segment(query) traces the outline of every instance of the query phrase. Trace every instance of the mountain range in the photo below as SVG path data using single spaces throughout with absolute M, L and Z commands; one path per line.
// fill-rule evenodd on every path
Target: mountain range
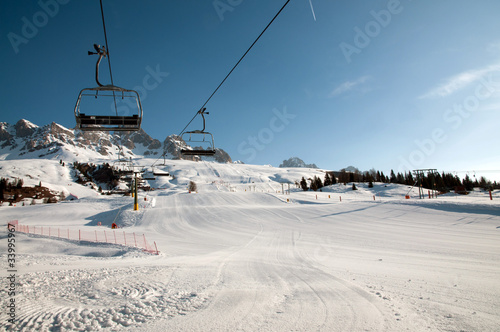
M 231 157 L 223 150 L 216 147 L 216 154 L 212 157 L 182 156 L 180 150 L 189 146 L 180 136 L 170 134 L 162 143 L 159 139 L 154 139 L 142 129 L 136 132 L 125 132 L 119 133 L 115 132 L 83 131 L 75 129 L 69 129 L 54 122 L 41 127 L 25 119 L 21 119 L 14 125 L 4 122 L 0 122 L 0 160 L 27 159 L 41 158 L 72 161 L 77 161 L 110 158 L 118 159 L 123 158 L 128 159 L 142 156 L 155 157 L 161 157 L 166 152 L 165 157 L 169 159 L 202 160 L 212 160 L 223 163 L 232 163 Z
M 292 157 L 287 160 L 284 160 L 282 164 L 279 165 L 280 168 L 296 167 L 307 168 L 318 168 L 314 163 L 312 164 L 307 164 L 301 159 L 297 157 Z

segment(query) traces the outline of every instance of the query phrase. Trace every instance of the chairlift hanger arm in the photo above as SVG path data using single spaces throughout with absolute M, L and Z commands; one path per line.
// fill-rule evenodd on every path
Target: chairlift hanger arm
M 94 50 L 95 48 L 96 52 L 89 51 L 88 54 L 89 55 L 95 55 L 95 54 L 99 55 L 99 57 L 96 64 L 96 71 L 95 75 L 96 83 L 101 87 L 104 85 L 99 82 L 99 66 L 102 59 L 102 58 L 107 56 L 108 54 L 106 50 L 105 46 L 100 47 L 102 46 L 95 44 L 94 45 Z
M 205 131 L 206 124 L 205 122 L 205 118 L 204 114 L 209 114 L 209 112 L 205 112 L 206 110 L 206 108 L 202 108 L 199 112 L 198 110 L 198 114 L 201 114 L 203 121 L 203 129 L 200 131 L 203 132 Z

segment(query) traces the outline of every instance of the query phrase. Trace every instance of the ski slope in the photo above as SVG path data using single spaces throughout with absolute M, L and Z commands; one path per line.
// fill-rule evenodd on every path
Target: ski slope
M 467 196 L 445 195 L 435 199 L 418 200 L 416 191 L 405 186 L 377 184 L 372 189 L 360 183 L 356 192 L 350 186 L 336 185 L 317 192 L 303 192 L 294 188 L 289 196 L 282 194 L 280 183 L 325 174 L 315 169 L 280 169 L 266 166 L 221 164 L 177 160 L 156 168 L 172 173 L 174 177 L 159 177 L 150 183 L 157 190 L 139 196 L 144 207 L 132 212 L 132 197 L 100 196 L 90 189 L 67 183 L 70 178 L 64 171 L 59 180 L 41 181 L 80 192 L 80 200 L 56 204 L 0 208 L 0 217 L 5 221 L 17 219 L 22 224 L 95 230 L 98 221 L 105 227 L 115 220 L 128 232 L 143 233 L 158 244 L 160 255 L 151 255 L 136 249 L 108 244 L 82 243 L 17 233 L 18 288 L 16 326 L 8 326 L 5 310 L 0 313 L 0 326 L 23 331 L 110 330 L 153 331 L 494 331 L 500 328 L 500 259 L 500 194 L 495 192 L 492 202 L 486 193 L 477 192 Z M 0 235 L 1 261 L 6 262 L 6 229 L 2 227 Z M 198 184 L 198 193 L 187 193 L 187 184 L 191 179 Z M 3 286 L 0 295 L 3 309 L 7 296 Z M 411 200 L 403 199 L 410 190 Z

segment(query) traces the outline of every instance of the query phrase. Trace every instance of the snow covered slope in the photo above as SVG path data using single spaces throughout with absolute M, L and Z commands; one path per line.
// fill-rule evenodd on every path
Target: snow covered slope
M 26 160 L 33 179 L 81 193 L 81 199 L 56 204 L 19 207 L 0 207 L 0 217 L 5 223 L 14 219 L 25 225 L 78 229 L 89 231 L 100 230 L 116 221 L 126 231 L 144 235 L 159 245 L 160 256 L 150 255 L 131 247 L 64 240 L 16 233 L 16 323 L 9 326 L 5 309 L 0 312 L 0 326 L 25 331 L 105 330 L 154 331 L 404 331 L 495 331 L 500 325 L 500 286 L 497 279 L 500 274 L 500 193 L 495 192 L 492 202 L 484 191 L 462 196 L 449 194 L 435 199 L 418 200 L 416 190 L 403 186 L 376 183 L 374 188 L 358 185 L 359 190 L 339 184 L 314 192 L 304 192 L 292 186 L 291 195 L 283 195 L 281 184 L 324 174 L 321 170 L 172 160 L 151 170 L 171 173 L 173 177 L 158 176 L 150 183 L 157 190 L 140 194 L 141 209 L 134 212 L 132 197 L 97 195 L 93 190 L 71 183 L 67 170 L 56 161 Z M 0 230 L 0 260 L 7 262 L 7 231 L 4 226 Z M 20 161 L 9 161 L 8 174 L 22 175 Z M 5 308 L 10 298 L 3 284 L 0 290 L 1 307 Z M 189 181 L 197 182 L 198 192 L 189 194 L 186 187 Z M 154 159 L 139 159 L 135 162 L 151 168 Z M 2 280 L 6 281 L 7 269 L 2 267 Z M 156 204 L 143 204 L 145 197 Z M 412 199 L 403 199 L 408 192 Z

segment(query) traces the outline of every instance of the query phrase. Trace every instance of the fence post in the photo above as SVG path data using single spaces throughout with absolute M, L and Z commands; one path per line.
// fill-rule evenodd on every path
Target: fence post
M 98 242 L 97 231 L 98 230 L 95 230 L 96 242 L 97 243 Z
M 490 200 L 492 200 L 492 193 L 490 189 L 489 192 Z
M 144 234 L 143 233 L 144 247 L 146 250 L 147 248 L 146 243 L 146 239 Z
M 123 232 L 125 245 L 127 245 L 126 240 L 126 238 L 125 231 Z
M 60 238 L 60 229 L 58 227 L 58 238 Z
M 341 196 L 339 196 L 340 200 L 340 203 L 342 201 Z
M 51 235 L 51 229 L 49 225 L 49 238 Z
M 70 237 L 70 234 L 68 233 L 70 233 L 69 230 L 70 229 L 67 229 L 68 239 L 69 241 Z
M 135 247 L 137 247 L 137 244 L 135 232 L 133 233 L 134 237 Z
M 41 226 L 41 234 L 43 237 L 43 226 Z
M 115 241 L 115 245 L 117 242 L 116 235 L 116 231 L 113 231 Z
M 79 241 L 81 241 L 81 230 L 79 230 Z
M 107 236 L 105 231 L 104 229 L 104 234 L 106 243 L 108 243 Z
M 156 254 L 159 255 L 159 254 L 156 243 L 154 240 L 155 250 L 156 248 Z

